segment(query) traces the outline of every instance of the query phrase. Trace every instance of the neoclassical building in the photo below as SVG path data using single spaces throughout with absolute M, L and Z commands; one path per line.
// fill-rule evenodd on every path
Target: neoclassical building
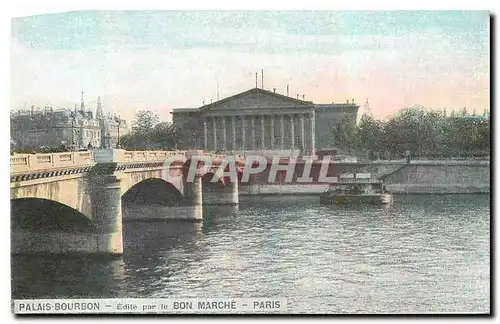
M 173 109 L 173 124 L 179 126 L 183 133 L 182 148 L 190 148 L 204 149 L 212 151 L 229 151 L 237 153 L 249 153 L 254 151 L 265 152 L 278 152 L 285 155 L 313 155 L 316 149 L 330 148 L 330 130 L 335 124 L 340 123 L 345 116 L 355 121 L 359 105 L 348 101 L 343 104 L 316 104 L 312 102 L 294 98 L 258 88 L 254 88 L 221 100 L 195 108 Z

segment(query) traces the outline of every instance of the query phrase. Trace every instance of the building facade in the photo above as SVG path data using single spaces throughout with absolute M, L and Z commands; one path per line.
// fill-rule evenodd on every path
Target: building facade
M 38 149 L 43 146 L 51 148 L 58 148 L 64 145 L 67 149 L 76 150 L 87 148 L 116 147 L 118 140 L 118 127 L 121 134 L 125 134 L 129 131 L 127 123 L 114 115 L 108 114 L 104 116 L 100 98 L 98 98 L 96 113 L 86 108 L 82 98 L 81 104 L 79 108 L 54 110 L 50 106 L 43 109 L 35 109 L 34 105 L 30 110 L 26 110 L 12 111 L 10 116 L 11 140 L 16 148 L 24 150 Z
M 351 118 L 355 121 L 359 106 L 353 103 L 339 104 L 316 104 L 312 102 L 297 99 L 258 88 L 254 88 L 242 93 L 193 109 L 173 109 L 173 124 L 181 128 L 183 135 L 182 149 L 193 148 L 214 151 L 230 151 L 236 153 L 263 152 L 273 153 L 278 152 L 282 155 L 313 155 L 317 149 L 325 149 L 330 147 L 330 129 L 346 117 Z
M 96 112 L 96 118 L 99 122 L 102 134 L 100 147 L 105 148 L 117 148 L 120 140 L 120 136 L 126 135 L 130 132 L 130 128 L 126 120 L 122 119 L 118 115 L 111 113 L 104 114 L 100 97 L 98 97 L 97 107 Z

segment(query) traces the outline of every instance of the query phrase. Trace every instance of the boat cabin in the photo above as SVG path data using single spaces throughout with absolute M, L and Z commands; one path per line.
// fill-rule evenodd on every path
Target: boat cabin
M 330 186 L 326 191 L 338 194 L 366 194 L 370 195 L 372 194 L 387 193 L 384 183 L 380 180 L 371 178 L 371 174 L 367 173 L 360 173 L 356 174 L 341 174 L 339 178 L 339 182 Z

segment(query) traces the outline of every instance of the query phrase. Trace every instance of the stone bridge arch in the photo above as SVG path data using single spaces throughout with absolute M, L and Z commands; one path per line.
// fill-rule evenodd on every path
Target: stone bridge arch
M 183 200 L 183 194 L 174 183 L 169 182 L 161 178 L 149 178 L 138 182 L 131 187 L 121 196 L 122 206 L 126 206 L 134 204 L 144 205 L 145 204 L 150 204 L 168 206 L 177 206 L 181 204 Z
M 32 231 L 44 231 L 49 232 L 53 231 L 72 232 L 90 232 L 94 230 L 94 225 L 90 217 L 69 206 L 56 201 L 40 198 L 15 198 L 10 200 L 11 208 L 11 228 Z
M 125 169 L 123 172 L 118 173 L 118 179 L 120 180 L 121 190 L 121 194 L 122 196 L 133 187 L 142 182 L 151 179 L 160 180 L 170 184 L 174 187 L 182 194 L 184 193 L 184 183 L 183 179 L 182 168 L 172 167 L 167 168 L 162 164 L 158 164 L 155 168 L 149 169 L 146 167 Z
M 11 198 L 11 253 L 15 254 L 52 253 L 58 254 L 63 253 L 80 253 L 87 254 L 91 253 L 106 254 L 121 253 L 121 232 L 116 234 L 102 233 L 101 225 L 90 218 L 91 213 L 84 214 L 69 206 L 56 201 L 40 198 L 28 197 L 30 198 Z
M 22 184 L 16 183 L 12 184 L 10 190 L 11 200 L 24 199 L 30 198 L 46 200 L 56 202 L 75 210 L 91 219 L 92 217 L 90 196 L 87 194 L 90 190 L 90 185 L 88 179 L 78 174 L 69 174 L 55 181 L 50 178 L 33 180 L 28 181 Z

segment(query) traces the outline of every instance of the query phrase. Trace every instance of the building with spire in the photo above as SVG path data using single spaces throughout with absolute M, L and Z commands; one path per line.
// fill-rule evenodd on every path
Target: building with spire
M 96 110 L 94 114 L 91 108 L 87 108 L 85 104 L 83 90 L 79 107 L 75 104 L 73 109 L 70 108 L 55 110 L 51 107 L 46 107 L 42 109 L 32 106 L 30 110 L 24 110 L 12 111 L 10 119 L 11 137 L 17 148 L 23 150 L 27 150 L 38 149 L 43 146 L 50 148 L 60 148 L 63 146 L 70 150 L 79 150 L 91 148 L 112 147 L 116 147 L 118 142 L 118 133 L 125 135 L 128 131 L 128 126 L 125 120 L 118 118 L 113 114 L 104 115 L 101 99 L 98 97 Z
M 450 118 L 461 119 L 473 120 L 478 121 L 488 121 L 489 119 L 489 113 L 487 108 L 484 110 L 482 115 L 476 113 L 476 109 L 474 108 L 472 109 L 472 113 L 469 113 L 466 107 L 463 107 L 460 115 L 453 110 L 451 116 L 450 114 Z

